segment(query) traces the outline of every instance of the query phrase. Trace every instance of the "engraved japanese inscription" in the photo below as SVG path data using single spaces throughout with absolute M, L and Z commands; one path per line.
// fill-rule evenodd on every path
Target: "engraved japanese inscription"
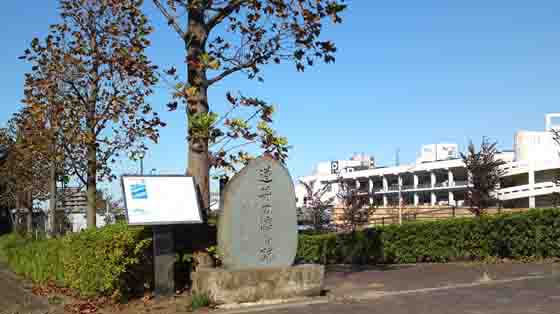
M 270 264 L 274 258 L 272 244 L 272 236 L 271 232 L 273 228 L 272 207 L 271 201 L 272 195 L 272 189 L 271 185 L 272 179 L 272 173 L 270 164 L 258 170 L 258 182 L 260 193 L 258 196 L 260 203 L 261 214 L 260 221 L 260 230 L 262 231 L 263 241 L 263 245 L 259 251 L 259 258 L 263 263 Z

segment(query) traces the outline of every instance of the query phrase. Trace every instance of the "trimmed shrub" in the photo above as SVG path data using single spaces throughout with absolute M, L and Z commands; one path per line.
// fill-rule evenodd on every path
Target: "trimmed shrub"
M 379 263 L 383 261 L 382 242 L 380 231 L 372 228 L 352 234 L 334 234 L 334 233 L 318 235 L 299 235 L 298 250 L 296 260 L 299 263 L 309 263 L 332 264 L 343 263 L 358 264 Z
M 103 228 L 86 230 L 79 233 L 70 234 L 58 239 L 40 240 L 34 240 L 13 234 L 0 237 L 0 256 L 13 271 L 36 282 L 54 281 L 60 285 L 75 289 L 84 295 L 120 295 L 128 293 L 138 272 L 138 266 L 145 264 L 146 250 L 151 246 L 151 237 L 141 228 L 135 228 L 122 224 L 114 224 Z
M 415 222 L 368 229 L 351 234 L 300 235 L 297 262 L 326 264 L 343 263 L 363 264 L 376 263 L 398 263 L 443 262 L 473 260 L 481 260 L 491 257 L 516 259 L 560 257 L 560 210 L 554 209 L 534 210 L 526 212 L 474 218 L 453 219 L 431 222 Z
M 67 286 L 81 291 L 84 295 L 107 294 L 117 291 L 124 293 L 128 293 L 127 281 L 124 277 L 131 268 L 141 262 L 144 256 L 144 250 L 150 246 L 151 242 L 149 235 L 145 235 L 142 228 L 133 228 L 123 224 L 115 224 L 97 229 L 88 229 L 79 233 L 71 234 L 61 239 L 68 250 L 64 250 L 63 262 L 65 267 L 65 282 Z

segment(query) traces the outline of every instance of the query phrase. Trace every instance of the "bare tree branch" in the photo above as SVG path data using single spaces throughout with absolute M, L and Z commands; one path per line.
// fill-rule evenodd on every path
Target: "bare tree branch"
M 213 16 L 207 23 L 207 27 L 209 30 L 213 29 L 216 25 L 220 24 L 224 19 L 230 15 L 236 10 L 240 8 L 243 4 L 249 2 L 248 0 L 234 0 L 224 7 L 220 9 L 218 9 L 218 13 Z M 158 0 L 153 0 L 156 1 Z
M 220 74 L 208 80 L 207 81 L 207 85 L 209 86 L 217 82 L 234 73 L 242 70 L 245 69 L 253 67 L 257 62 L 258 61 L 254 60 L 253 61 L 235 66 L 231 68 L 225 70 Z
M 156 6 L 166 18 L 168 23 L 177 33 L 183 40 L 187 40 L 186 33 L 180 26 L 177 22 L 175 18 L 165 7 L 159 0 L 153 0 L 153 1 Z

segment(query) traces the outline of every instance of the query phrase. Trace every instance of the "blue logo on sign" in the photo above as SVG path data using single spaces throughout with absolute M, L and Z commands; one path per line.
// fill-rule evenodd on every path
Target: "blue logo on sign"
M 132 199 L 147 199 L 148 197 L 147 193 L 146 186 L 145 184 L 133 184 L 132 186 L 131 184 Z

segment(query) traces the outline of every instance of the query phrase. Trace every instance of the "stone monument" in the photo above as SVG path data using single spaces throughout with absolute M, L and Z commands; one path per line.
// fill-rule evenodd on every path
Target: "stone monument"
M 192 274 L 193 292 L 206 294 L 216 303 L 254 302 L 260 299 L 277 299 L 317 295 L 321 292 L 324 274 L 324 267 L 316 265 L 305 265 L 293 266 L 298 240 L 295 191 L 292 179 L 288 171 L 281 163 L 269 156 L 265 156 L 252 160 L 228 182 L 222 195 L 222 211 L 218 226 L 218 245 L 223 267 L 219 269 L 212 268 L 200 269 Z
M 270 158 L 261 157 L 252 161 L 229 181 L 222 196 L 222 212 L 218 232 L 218 244 L 225 268 L 230 269 L 238 269 L 254 267 L 287 267 L 293 264 L 297 249 L 297 236 L 296 197 L 292 180 L 286 168 L 279 162 Z

